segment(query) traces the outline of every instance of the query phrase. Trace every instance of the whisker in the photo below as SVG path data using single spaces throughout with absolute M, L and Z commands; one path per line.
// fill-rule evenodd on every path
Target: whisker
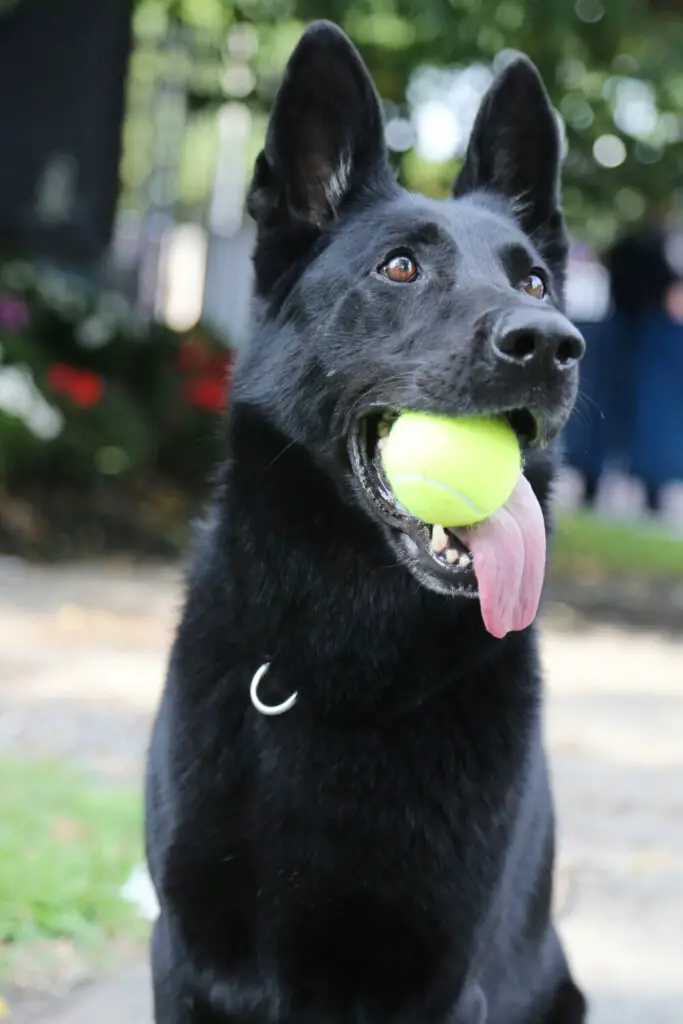
M 269 464 L 269 467 L 274 465 L 278 460 L 286 454 L 286 452 L 296 444 L 296 441 L 292 440 L 273 458 Z

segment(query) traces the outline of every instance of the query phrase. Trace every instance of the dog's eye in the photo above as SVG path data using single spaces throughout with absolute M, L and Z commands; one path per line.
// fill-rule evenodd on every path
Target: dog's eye
M 544 298 L 546 294 L 546 286 L 544 281 L 538 272 L 531 272 L 524 282 L 523 288 L 527 294 L 539 300 Z
M 379 271 L 392 282 L 401 284 L 414 282 L 418 275 L 418 269 L 416 261 L 407 253 L 398 253 L 390 257 L 384 264 L 380 266 Z

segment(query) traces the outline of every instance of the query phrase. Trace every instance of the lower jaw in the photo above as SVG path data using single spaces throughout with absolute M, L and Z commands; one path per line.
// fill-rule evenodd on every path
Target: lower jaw
M 471 556 L 462 549 L 457 563 L 446 561 L 443 557 L 439 557 L 429 546 L 429 542 L 422 538 L 418 539 L 410 534 L 398 529 L 393 529 L 394 541 L 399 548 L 407 569 L 413 573 L 421 583 L 430 589 L 441 594 L 465 596 L 476 598 L 478 594 L 476 576 L 473 568 Z M 416 529 L 429 537 L 429 529 L 426 525 L 416 524 Z

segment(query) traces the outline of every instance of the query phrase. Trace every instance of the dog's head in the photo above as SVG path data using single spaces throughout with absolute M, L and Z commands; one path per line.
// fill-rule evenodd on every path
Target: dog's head
M 286 438 L 311 452 L 314 465 L 381 527 L 395 554 L 422 584 L 442 593 L 475 595 L 483 582 L 472 570 L 468 540 L 449 531 L 450 555 L 433 544 L 432 525 L 420 522 L 400 508 L 382 476 L 376 445 L 398 411 L 408 409 L 455 415 L 499 414 L 507 416 L 523 444 L 527 476 L 543 505 L 548 485 L 548 446 L 565 424 L 575 399 L 583 340 L 561 311 L 567 243 L 559 201 L 560 144 L 557 123 L 539 75 L 531 63 L 521 56 L 508 63 L 484 98 L 452 198 L 438 202 L 401 189 L 389 166 L 379 99 L 359 55 L 344 34 L 329 22 L 316 22 L 305 33 L 290 60 L 255 169 L 248 205 L 259 229 L 254 257 L 256 285 L 256 331 L 238 374 L 233 400 L 260 409 Z

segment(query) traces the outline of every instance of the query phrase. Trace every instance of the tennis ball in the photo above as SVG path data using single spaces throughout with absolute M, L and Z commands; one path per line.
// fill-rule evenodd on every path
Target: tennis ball
M 501 418 L 485 417 L 452 418 L 415 412 L 405 412 L 398 417 L 382 447 L 382 460 L 387 481 L 400 504 L 411 514 L 427 523 L 453 527 L 471 526 L 487 518 L 508 500 L 521 474 L 521 457 L 517 437 L 507 421 Z

